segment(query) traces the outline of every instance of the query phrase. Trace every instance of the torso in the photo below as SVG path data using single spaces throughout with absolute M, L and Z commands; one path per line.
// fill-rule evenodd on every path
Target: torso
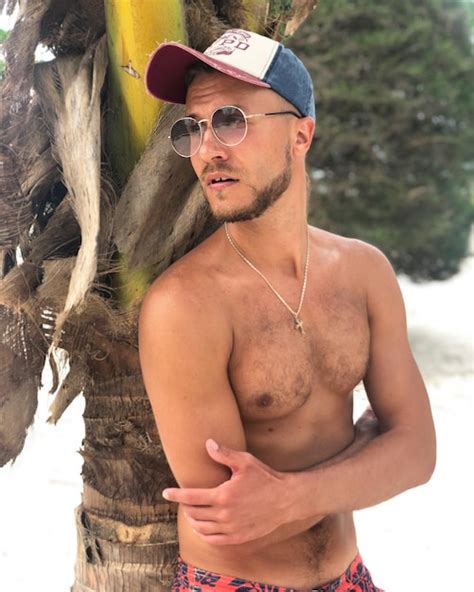
M 193 252 L 192 257 L 206 262 L 208 275 L 213 278 L 214 291 L 225 304 L 231 318 L 234 336 L 234 346 L 228 364 L 228 376 L 238 404 L 245 433 L 248 451 L 278 471 L 302 470 L 333 456 L 350 444 L 353 438 L 352 391 L 365 374 L 368 362 L 370 337 L 363 280 L 357 270 L 357 257 L 351 257 L 351 241 L 311 227 L 311 253 L 307 289 L 301 316 L 304 322 L 305 335 L 295 330 L 292 316 L 261 278 L 242 261 L 233 258 L 230 265 L 217 257 L 214 241 L 220 240 L 214 234 Z M 209 546 L 196 536 L 180 514 L 178 520 L 181 556 L 188 562 L 216 572 L 288 587 L 310 588 L 335 578 L 341 574 L 357 553 L 354 525 L 351 514 L 330 515 L 314 526 L 310 522 L 306 531 L 252 553 L 252 543 L 227 547 Z M 299 298 L 301 284 L 274 275 L 272 282 L 294 308 Z

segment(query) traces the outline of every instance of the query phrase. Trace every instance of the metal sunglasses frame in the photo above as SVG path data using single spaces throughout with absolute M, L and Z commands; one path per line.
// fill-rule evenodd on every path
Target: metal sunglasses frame
M 259 113 L 251 114 L 247 115 L 241 108 L 234 105 L 226 105 L 218 107 L 214 110 L 209 118 L 198 120 L 193 117 L 184 117 L 177 120 L 172 125 L 171 130 L 179 122 L 189 119 L 198 124 L 200 132 L 200 137 L 198 146 L 190 155 L 182 155 L 175 147 L 171 139 L 171 132 L 168 138 L 174 151 L 180 156 L 184 158 L 189 158 L 198 152 L 202 144 L 205 131 L 205 128 L 204 131 L 202 125 L 205 121 L 206 126 L 211 123 L 210 127 L 213 134 L 217 141 L 223 145 L 231 147 L 236 146 L 243 142 L 245 140 L 248 130 L 248 125 L 247 120 L 256 117 L 280 115 L 292 115 L 300 119 L 304 117 L 303 116 L 293 111 L 283 111 Z M 216 133 L 212 124 L 212 120 L 217 111 L 228 108 L 235 109 L 241 113 L 245 122 L 245 129 L 242 138 L 237 142 L 229 144 L 221 140 Z

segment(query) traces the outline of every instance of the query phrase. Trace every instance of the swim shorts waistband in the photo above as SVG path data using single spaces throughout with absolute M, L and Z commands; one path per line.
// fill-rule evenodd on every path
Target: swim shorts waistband
M 261 583 L 231 576 L 222 575 L 187 563 L 178 555 L 178 568 L 171 588 L 172 592 L 222 592 L 226 591 L 239 592 L 298 592 L 298 589 L 283 587 L 266 583 Z M 343 574 L 336 579 L 317 588 L 313 588 L 311 592 L 385 592 L 374 585 L 370 573 L 364 564 L 359 553 L 350 564 Z

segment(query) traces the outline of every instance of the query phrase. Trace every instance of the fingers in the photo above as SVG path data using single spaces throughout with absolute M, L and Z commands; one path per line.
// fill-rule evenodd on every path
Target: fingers
M 229 467 L 233 473 L 237 472 L 241 468 L 244 455 L 248 454 L 245 452 L 234 450 L 218 444 L 212 439 L 208 439 L 206 442 L 206 449 L 209 455 L 213 460 Z
M 198 520 L 190 516 L 188 512 L 184 512 L 186 520 L 188 521 L 196 535 L 208 543 L 213 544 L 230 544 L 233 542 L 233 538 L 225 531 L 226 529 L 224 525 L 215 521 L 209 520 Z
M 216 508 L 207 506 L 192 506 L 182 505 L 186 517 L 190 516 L 193 520 L 200 521 L 209 521 L 217 523 L 223 523 L 225 515 Z
M 213 545 L 220 546 L 233 544 L 233 545 L 237 544 L 241 544 L 247 541 L 247 539 L 243 539 L 238 537 L 225 534 L 219 534 L 201 535 L 199 532 L 195 533 L 205 542 Z
M 213 521 L 208 521 L 196 520 L 190 516 L 186 514 L 186 519 L 195 531 L 199 534 L 204 535 L 208 535 L 225 534 L 224 530 L 223 525 Z

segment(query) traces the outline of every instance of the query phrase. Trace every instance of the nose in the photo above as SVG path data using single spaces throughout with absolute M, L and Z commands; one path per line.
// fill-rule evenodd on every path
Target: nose
M 227 159 L 227 147 L 220 142 L 216 137 L 213 132 L 210 125 L 206 122 L 201 123 L 202 139 L 200 147 L 195 156 L 199 157 L 203 160 L 209 162 L 216 159 Z

